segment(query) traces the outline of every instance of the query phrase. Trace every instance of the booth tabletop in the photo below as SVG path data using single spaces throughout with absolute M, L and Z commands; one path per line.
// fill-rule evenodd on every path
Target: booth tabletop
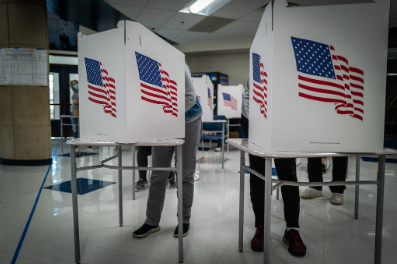
M 69 140 L 66 142 L 68 145 L 72 145 L 77 146 L 82 145 L 87 146 L 85 145 L 96 146 L 174 146 L 183 145 L 185 141 L 182 139 L 174 139 L 162 140 L 132 143 L 123 143 L 111 142 L 101 141 L 86 139 L 76 138 L 78 139 L 73 139 Z
M 290 152 L 279 152 L 269 151 L 257 145 L 248 142 L 248 139 L 227 139 L 226 142 L 231 145 L 252 155 L 267 158 L 299 158 L 322 157 L 331 157 L 354 156 L 358 156 L 369 155 L 367 156 L 376 155 L 397 155 L 397 150 L 393 149 L 385 148 L 383 152 L 377 153 L 331 153 L 333 152 L 328 153 L 324 152 L 325 153 L 317 152 L 296 152 L 298 151 Z

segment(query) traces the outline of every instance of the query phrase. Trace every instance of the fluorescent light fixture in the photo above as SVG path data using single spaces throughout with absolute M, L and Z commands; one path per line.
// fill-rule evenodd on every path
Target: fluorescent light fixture
M 215 0 L 198 0 L 191 6 L 190 7 L 190 12 L 197 14 L 212 2 Z
M 221 8 L 225 5 L 231 1 L 232 0 L 192 0 L 185 5 L 183 9 L 179 10 L 179 12 L 186 13 L 202 15 L 206 16 L 210 15 Z

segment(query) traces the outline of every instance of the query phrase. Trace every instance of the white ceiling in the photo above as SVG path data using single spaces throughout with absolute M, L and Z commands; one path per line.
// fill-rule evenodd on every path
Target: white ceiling
M 262 7 L 267 4 L 270 0 L 233 0 L 215 12 L 210 16 L 224 18 L 235 19 L 235 21 L 212 33 L 195 32 L 187 31 L 206 17 L 204 16 L 177 12 L 191 0 L 104 0 L 119 11 L 133 20 L 137 21 L 166 38 L 181 44 L 199 42 L 240 38 L 253 38 L 255 34 L 263 13 Z M 328 5 L 373 2 L 370 0 L 286 0 L 290 3 L 307 6 L 314 5 Z M 390 27 L 397 27 L 397 0 L 392 0 L 390 16 Z

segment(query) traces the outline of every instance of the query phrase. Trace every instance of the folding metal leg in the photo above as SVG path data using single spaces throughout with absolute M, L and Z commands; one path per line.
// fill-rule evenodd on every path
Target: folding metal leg
M 118 170 L 118 177 L 119 195 L 119 225 L 122 226 L 123 226 L 123 207 L 122 182 L 122 169 Z M 118 165 L 120 168 L 122 165 L 122 146 L 119 146 L 118 149 L 119 150 Z
M 359 185 L 356 185 L 355 188 L 355 210 L 354 215 L 355 219 L 358 219 L 359 201 Z M 360 179 L 360 156 L 356 156 L 356 181 L 359 181 Z
M 63 119 L 64 118 L 60 117 L 60 125 L 61 141 L 61 152 L 63 155 Z
M 136 181 L 135 176 L 135 170 L 132 170 L 132 200 L 135 200 L 135 185 Z M 132 146 L 132 166 L 135 166 L 136 154 L 135 156 L 136 152 L 136 147 L 134 146 Z
M 240 183 L 239 212 L 239 222 L 238 249 L 241 253 L 243 250 L 243 234 L 244 214 L 244 194 L 245 186 L 244 188 L 245 182 L 245 168 L 244 170 L 245 162 L 245 152 L 241 150 L 240 153 Z
M 382 250 L 382 240 L 383 218 L 383 213 L 384 195 L 384 191 L 385 169 L 385 155 L 381 155 L 379 156 L 378 167 L 378 177 L 377 177 L 379 182 L 377 192 L 377 196 L 376 219 L 375 242 L 375 258 L 374 263 L 377 264 L 381 264 Z
M 266 158 L 265 165 L 265 179 L 264 183 L 265 187 L 264 196 L 264 254 L 263 263 L 266 264 L 270 264 L 270 242 L 271 220 L 271 203 L 272 181 L 272 159 L 270 158 Z
M 222 169 L 224 169 L 224 149 L 225 133 L 225 123 L 222 123 L 222 156 L 221 154 L 222 158 Z
M 178 235 L 179 263 L 183 263 L 183 187 L 182 160 L 182 145 L 178 145 L 180 146 L 177 146 L 176 161 L 177 172 L 178 190 Z
M 75 263 L 80 263 L 81 260 L 80 255 L 79 229 L 78 208 L 77 186 L 76 171 L 75 147 L 75 146 L 70 144 L 71 169 L 71 178 L 72 196 L 73 214 L 74 236 Z

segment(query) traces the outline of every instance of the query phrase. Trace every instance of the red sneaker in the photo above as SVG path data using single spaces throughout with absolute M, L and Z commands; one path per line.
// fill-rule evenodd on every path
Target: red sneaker
M 290 229 L 289 231 L 285 230 L 283 241 L 289 246 L 288 250 L 292 255 L 297 256 L 304 256 L 306 253 L 306 247 L 302 240 L 298 231 L 294 229 Z
M 262 225 L 256 229 L 256 232 L 251 242 L 251 249 L 254 251 L 258 251 L 263 252 L 264 248 L 264 226 Z

